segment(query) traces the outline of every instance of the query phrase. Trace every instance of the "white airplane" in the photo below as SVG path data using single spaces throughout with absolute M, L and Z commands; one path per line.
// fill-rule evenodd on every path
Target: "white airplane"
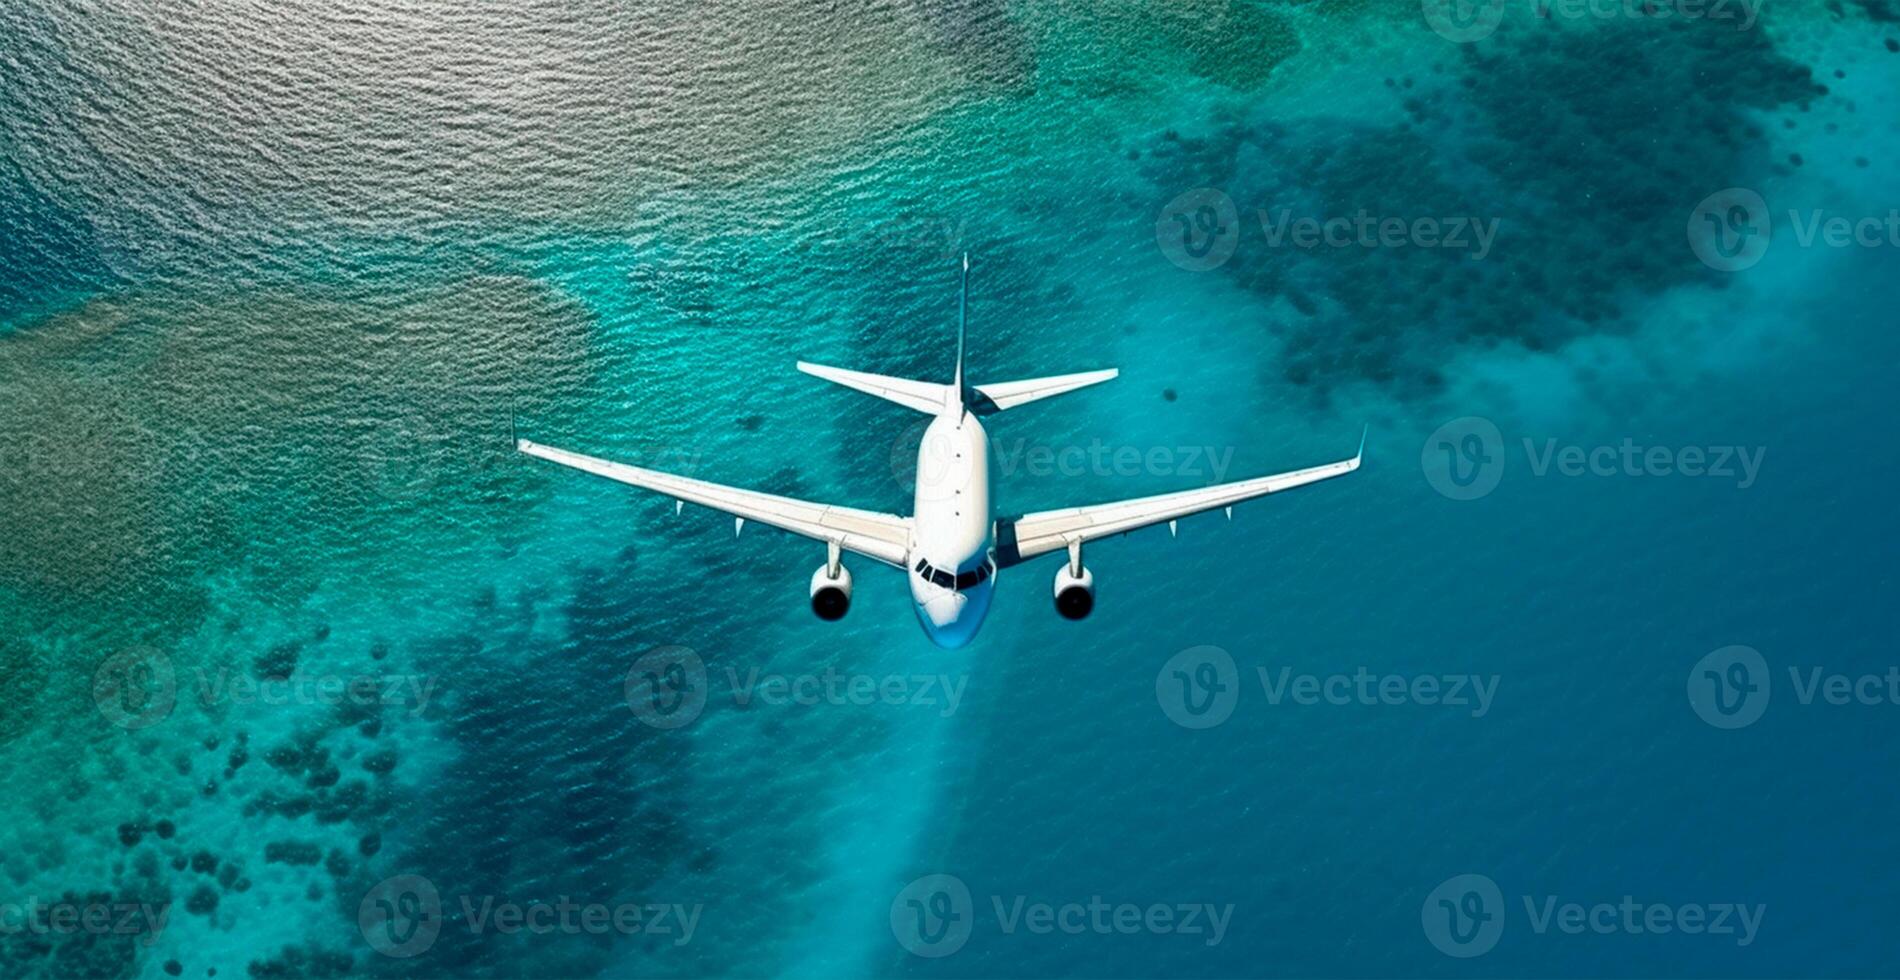
M 990 607 L 997 571 L 1048 553 L 1067 550 L 1067 562 L 1055 573 L 1054 600 L 1059 614 L 1074 621 L 1088 616 L 1094 605 L 1094 575 L 1083 563 L 1082 548 L 1090 541 L 1165 522 L 1173 533 L 1178 518 L 1221 507 L 1231 516 L 1232 504 L 1354 472 L 1363 458 L 1364 434 L 1357 454 L 1350 459 L 1286 473 L 1122 501 L 994 519 L 991 506 L 988 436 L 978 418 L 1115 378 L 1115 369 L 1001 383 L 965 385 L 963 367 L 969 261 L 964 255 L 956 370 L 949 384 L 895 378 L 799 361 L 798 370 L 933 416 L 920 443 L 912 517 L 816 503 L 722 485 L 599 459 L 518 439 L 519 452 L 676 498 L 676 510 L 690 502 L 734 515 L 736 535 L 748 519 L 826 543 L 827 557 L 810 578 L 810 603 L 817 617 L 830 621 L 846 615 L 854 581 L 841 556 L 847 551 L 906 571 L 917 617 L 929 638 L 941 647 L 958 648 L 972 640 Z

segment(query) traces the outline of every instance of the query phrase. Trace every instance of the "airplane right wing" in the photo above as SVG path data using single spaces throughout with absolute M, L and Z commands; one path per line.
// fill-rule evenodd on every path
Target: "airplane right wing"
M 1364 435 L 1357 454 L 1350 459 L 1285 473 L 1130 500 L 1028 514 L 1014 520 L 998 522 L 998 565 L 1013 565 L 1053 551 L 1164 522 L 1351 473 L 1359 468 L 1363 457 Z

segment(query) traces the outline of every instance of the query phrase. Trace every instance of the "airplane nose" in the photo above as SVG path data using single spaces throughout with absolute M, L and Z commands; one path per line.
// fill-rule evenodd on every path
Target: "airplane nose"
M 932 626 L 940 628 L 948 627 L 957 623 L 967 600 L 963 594 L 947 593 L 932 598 L 923 605 L 924 614 Z

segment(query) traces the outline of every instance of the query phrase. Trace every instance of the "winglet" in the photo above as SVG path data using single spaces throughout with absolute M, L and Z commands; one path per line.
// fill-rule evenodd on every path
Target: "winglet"
M 1362 430 L 1362 438 L 1353 461 L 1356 468 L 1362 460 L 1366 441 L 1369 432 L 1369 423 Z

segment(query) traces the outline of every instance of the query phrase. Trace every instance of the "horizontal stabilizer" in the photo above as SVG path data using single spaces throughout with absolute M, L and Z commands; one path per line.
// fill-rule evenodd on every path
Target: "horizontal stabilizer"
M 955 404 L 954 388 L 950 385 L 905 379 L 838 368 L 801 361 L 796 365 L 800 371 L 928 414 L 937 414 L 947 406 Z
M 1104 370 L 1024 380 L 977 385 L 973 389 L 970 406 L 973 411 L 986 414 L 1005 410 L 1116 378 L 1119 373 L 1117 369 Z

